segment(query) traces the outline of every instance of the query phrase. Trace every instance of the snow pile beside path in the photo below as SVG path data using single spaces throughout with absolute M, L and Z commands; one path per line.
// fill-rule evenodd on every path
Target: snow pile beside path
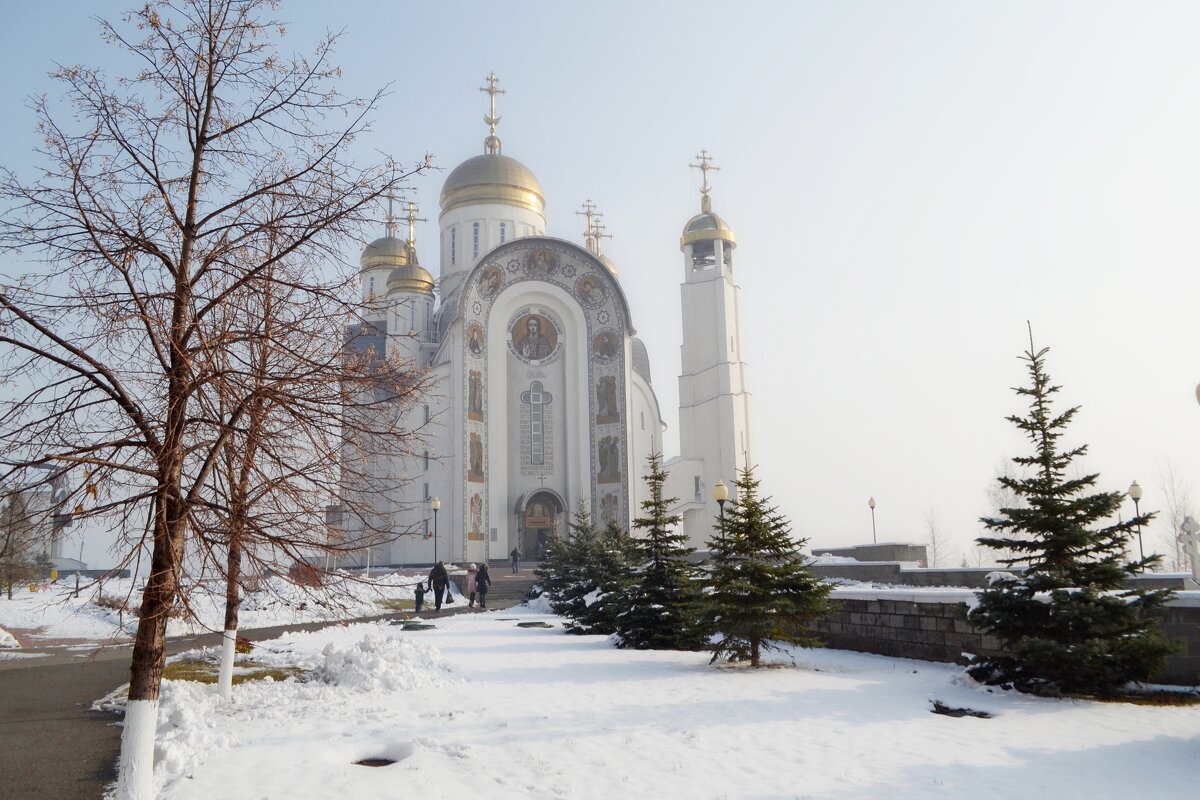
M 15 649 L 20 648 L 20 645 L 14 637 L 2 628 L 0 628 L 0 650 L 5 649 Z
M 444 668 L 440 652 L 433 646 L 416 641 L 369 633 L 360 640 L 345 648 L 331 643 L 323 649 L 324 663 L 318 673 L 323 680 L 344 687 L 366 691 L 396 691 L 443 685 L 440 676 Z

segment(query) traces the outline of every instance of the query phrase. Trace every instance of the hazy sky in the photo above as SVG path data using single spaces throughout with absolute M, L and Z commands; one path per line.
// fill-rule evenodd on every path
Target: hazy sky
M 1136 478 L 1145 488 L 1144 510 L 1162 507 L 1158 473 L 1171 463 L 1200 500 L 1200 406 L 1196 404 L 1200 220 L 1200 5 L 1194 3 L 1010 2 L 877 2 L 689 3 L 539 3 L 283 3 L 288 47 L 308 51 L 324 29 L 345 29 L 338 55 L 351 94 L 391 83 L 361 155 L 382 151 L 407 162 L 429 151 L 444 170 L 414 182 L 427 222 L 417 230 L 422 263 L 436 272 L 437 198 L 447 170 L 483 150 L 484 76 L 494 69 L 507 93 L 498 99 L 504 152 L 531 167 L 547 193 L 548 234 L 581 242 L 580 202 L 594 199 L 614 237 L 605 248 L 618 267 L 638 331 L 649 347 L 655 388 L 668 421 L 667 456 L 675 454 L 682 226 L 699 209 L 699 175 L 687 166 L 702 147 L 715 156 L 714 207 L 736 231 L 735 275 L 740 284 L 760 478 L 799 532 L 819 546 L 870 542 L 869 495 L 876 497 L 879 541 L 925 540 L 930 511 L 961 552 L 976 534 L 998 463 L 1029 448 L 1003 416 L 1023 409 L 1010 387 L 1023 382 L 1028 319 L 1066 403 L 1084 406 L 1065 443 L 1091 445 L 1085 468 L 1101 473 L 1101 488 L 1123 491 Z M 118 16 L 125 4 L 53 3 L 9 8 L 1 35 L 0 163 L 27 165 L 37 138 L 23 96 L 57 90 L 45 76 L 53 61 L 103 64 L 111 57 L 88 15 Z M 347 242 L 347 258 L 355 261 L 363 242 Z M 103 562 L 90 541 L 85 556 Z

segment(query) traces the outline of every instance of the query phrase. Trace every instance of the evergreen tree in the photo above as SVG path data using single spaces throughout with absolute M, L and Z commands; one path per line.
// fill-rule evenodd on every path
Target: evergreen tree
M 595 588 L 589 576 L 592 569 L 590 562 L 596 557 L 596 533 L 586 503 L 581 502 L 569 526 L 569 532 L 565 537 L 551 536 L 547 542 L 541 563 L 534 573 L 542 580 L 543 590 L 548 594 L 550 606 L 555 613 L 573 620 L 586 606 L 583 598 Z
M 650 471 L 646 477 L 651 497 L 641 504 L 645 515 L 634 520 L 634 527 L 642 531 L 643 537 L 636 540 L 636 553 L 639 569 L 618 601 L 622 607 L 616 612 L 616 637 L 618 646 L 639 649 L 700 649 L 704 643 L 704 635 L 698 623 L 699 589 L 696 566 L 688 560 L 694 549 L 687 546 L 685 536 L 675 530 L 682 517 L 669 514 L 668 509 L 675 500 L 663 498 L 663 485 L 667 477 L 662 468 L 661 454 L 655 453 L 649 457 Z
M 805 629 L 815 619 L 829 612 L 827 598 L 833 586 L 820 581 L 807 566 L 807 558 L 800 549 L 808 540 L 792 538 L 789 523 L 767 499 L 759 496 L 760 484 L 749 467 L 737 478 L 737 499 L 727 504 L 709 546 L 712 555 L 702 618 L 706 630 L 720 637 L 714 642 L 713 662 L 723 655 L 731 661 L 747 661 L 757 668 L 763 651 L 776 649 L 773 641 L 809 647 L 819 644 Z
M 1000 509 L 1000 516 L 981 520 L 995 536 L 978 539 L 981 545 L 1012 554 L 1000 563 L 1025 566 L 1022 577 L 1000 579 L 983 592 L 969 620 L 1000 640 L 1005 656 L 977 657 L 968 671 L 977 679 L 990 684 L 1011 684 L 1024 692 L 1111 695 L 1127 682 L 1149 680 L 1172 649 L 1159 631 L 1158 612 L 1172 591 L 1124 588 L 1126 578 L 1158 560 L 1156 555 L 1135 563 L 1123 563 L 1127 543 L 1137 526 L 1147 523 L 1152 513 L 1111 524 L 1124 496 L 1119 492 L 1089 493 L 1099 475 L 1069 478 L 1071 464 L 1088 451 L 1085 445 L 1061 452 L 1059 441 L 1079 407 L 1073 407 L 1056 416 L 1051 411 L 1051 398 L 1061 387 L 1052 385 L 1043 365 L 1047 348 L 1035 352 L 1031 335 L 1030 348 L 1021 359 L 1027 362 L 1031 385 L 1014 389 L 1030 403 L 1028 415 L 1008 417 L 1032 442 L 1034 454 L 1013 459 L 1021 468 L 1019 477 L 1001 476 L 998 481 L 1023 503 Z
M 594 588 L 587 598 L 585 604 L 568 628 L 578 633 L 611 634 L 617 631 L 617 619 L 624 607 L 623 600 L 633 580 L 633 566 L 635 562 L 636 543 L 626 530 L 611 521 L 595 539 L 595 549 L 590 578 Z

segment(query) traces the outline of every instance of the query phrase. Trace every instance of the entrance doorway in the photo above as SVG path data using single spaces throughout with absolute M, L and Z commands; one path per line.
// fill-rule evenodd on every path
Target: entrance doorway
M 526 504 L 521 515 L 521 524 L 519 538 L 519 548 L 526 559 L 537 561 L 542 559 L 550 536 L 560 534 L 559 528 L 562 520 L 564 509 L 562 502 L 555 493 L 544 489 L 532 495 Z

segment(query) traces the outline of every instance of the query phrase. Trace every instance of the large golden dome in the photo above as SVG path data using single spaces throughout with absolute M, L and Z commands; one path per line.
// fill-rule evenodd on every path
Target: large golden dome
M 486 153 L 466 160 L 452 171 L 444 183 L 440 199 L 442 214 L 461 206 L 494 203 L 512 205 L 528 209 L 544 215 L 545 201 L 541 184 L 530 170 L 518 161 L 498 153 Z

